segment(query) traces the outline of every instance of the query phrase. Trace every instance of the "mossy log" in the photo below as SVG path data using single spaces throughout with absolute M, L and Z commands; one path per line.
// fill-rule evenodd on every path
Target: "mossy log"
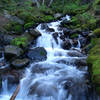
M 19 91 L 20 87 L 19 83 L 15 91 L 11 97 L 10 100 L 15 100 L 16 97 Z

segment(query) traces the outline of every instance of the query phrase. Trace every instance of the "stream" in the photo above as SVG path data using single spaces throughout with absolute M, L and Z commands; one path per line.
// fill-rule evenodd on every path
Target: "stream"
M 65 40 L 69 40 L 71 44 L 72 44 L 70 49 L 68 50 L 63 49 L 62 47 L 63 41 L 60 37 L 63 33 L 63 31 L 59 29 L 58 28 L 62 21 L 66 19 L 70 21 L 70 17 L 66 15 L 66 16 L 57 21 L 49 23 L 47 23 L 48 27 L 54 29 L 54 32 L 49 32 L 45 29 L 42 28 L 43 24 L 39 24 L 36 28 L 42 35 L 38 38 L 36 43 L 36 47 L 43 47 L 46 49 L 47 53 L 47 59 L 48 60 L 39 62 L 31 63 L 29 68 L 26 69 L 24 77 L 20 82 L 20 90 L 15 100 L 96 100 L 92 94 L 93 94 L 91 91 L 91 85 L 89 84 L 88 75 L 88 68 L 86 64 L 83 63 L 86 61 L 87 56 L 81 52 L 81 45 L 80 40 L 77 40 L 78 44 L 75 46 L 73 45 L 72 40 L 68 37 L 65 38 Z M 1 94 L 0 95 L 0 100 L 9 100 L 13 92 L 14 89 L 15 91 L 16 86 L 11 90 L 8 91 L 7 88 L 7 80 L 6 80 L 1 83 L 3 84 L 2 86 L 3 90 Z M 54 39 L 54 34 L 58 33 L 58 34 Z M 78 65 L 81 64 L 82 61 L 83 65 L 79 67 Z M 32 50 L 35 47 L 31 47 Z M 79 37 L 80 39 L 80 34 Z

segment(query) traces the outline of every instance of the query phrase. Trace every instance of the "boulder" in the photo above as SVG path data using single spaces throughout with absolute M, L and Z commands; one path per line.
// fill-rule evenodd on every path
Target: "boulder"
M 49 32 L 54 32 L 55 30 L 53 28 L 49 28 L 47 29 L 45 30 Z
M 45 29 L 47 30 L 49 28 L 47 24 L 48 23 L 43 23 L 42 25 L 41 23 L 41 28 L 42 30 Z
M 67 25 L 71 25 L 71 22 L 69 20 L 65 19 L 61 22 L 61 24 L 62 26 Z
M 58 35 L 57 31 L 56 33 L 53 33 L 52 35 L 58 45 L 58 40 L 57 39 Z
M 3 39 L 3 43 L 7 45 L 9 45 L 11 42 L 16 36 L 12 35 L 4 35 Z
M 31 59 L 35 61 L 41 61 L 46 60 L 47 56 L 47 54 L 46 50 L 42 47 L 37 47 L 35 48 L 34 48 L 28 51 L 28 52 L 27 56 Z
M 75 51 L 71 52 L 68 52 L 67 54 L 72 57 L 83 57 L 84 55 L 82 53 Z
M 88 30 L 87 32 L 83 31 L 81 34 L 82 36 L 87 37 L 88 36 L 90 32 Z
M 31 29 L 33 28 L 29 29 L 29 33 L 34 37 L 36 38 L 42 35 L 41 34 L 37 29 Z
M 87 66 L 87 64 L 86 59 L 76 59 L 74 63 L 78 68 L 83 66 Z
M 6 59 L 9 59 L 13 57 L 17 57 L 20 56 L 23 52 L 24 51 L 20 48 L 16 46 L 10 45 L 8 45 L 4 47 L 4 54 Z
M 63 32 L 65 36 L 69 36 L 70 32 L 70 30 L 66 28 L 63 28 Z
M 65 37 L 66 39 L 65 35 L 61 34 L 60 37 L 61 40 L 65 41 Z
M 72 42 L 74 47 L 77 47 L 78 44 L 78 40 L 77 39 L 73 39 Z
M 80 36 L 79 40 L 82 48 L 86 46 L 89 42 L 88 40 L 87 42 L 87 38 L 81 37 Z
M 71 47 L 70 39 L 69 41 L 67 38 L 67 40 L 63 42 L 61 46 L 62 46 L 63 49 L 70 49 Z
M 0 32 L 0 44 L 1 46 L 5 45 L 9 45 L 11 42 L 16 36 L 15 35 L 11 35 L 4 33 Z
M 16 69 L 22 68 L 28 65 L 29 63 L 29 59 L 25 58 L 23 59 L 16 59 L 13 61 L 11 62 L 13 63 L 11 63 L 13 67 L 18 68 Z

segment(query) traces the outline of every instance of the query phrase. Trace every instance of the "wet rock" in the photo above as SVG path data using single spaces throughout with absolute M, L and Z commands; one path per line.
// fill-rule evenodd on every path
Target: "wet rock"
M 63 28 L 59 26 L 57 29 L 59 30 L 57 31 L 62 31 Z
M 58 35 L 57 31 L 56 33 L 53 33 L 52 35 L 58 45 L 58 40 L 57 39 Z
M 4 35 L 4 39 L 3 37 L 4 42 L 3 40 L 4 44 L 6 44 L 7 45 L 11 43 L 11 41 L 17 36 L 9 35 Z
M 48 23 L 43 23 L 42 25 L 41 23 L 41 28 L 42 30 L 45 29 L 47 30 L 49 28 L 47 24 Z
M 71 45 L 70 40 L 67 40 L 63 42 L 61 46 L 62 46 L 63 49 L 70 49 L 71 47 Z
M 62 14 L 60 13 L 56 13 L 55 15 L 54 13 L 54 18 L 58 18 L 62 17 Z
M 73 39 L 72 42 L 73 46 L 76 47 L 77 47 L 78 43 L 79 42 L 75 39 Z
M 28 54 L 27 54 L 29 58 L 35 61 L 41 61 L 46 60 L 47 56 L 47 54 L 46 50 L 42 47 L 37 47 L 35 48 L 34 48 L 28 51 Z
M 1 32 L 0 35 L 0 44 L 1 46 L 5 45 L 9 45 L 11 42 L 16 36 L 15 35 L 11 35 L 4 33 Z
M 36 29 L 31 29 L 33 28 L 29 29 L 29 33 L 35 38 L 39 37 L 40 35 L 41 37 L 41 33 Z
M 0 58 L 2 58 L 4 50 L 4 49 L 1 45 L 0 47 Z
M 81 37 L 79 39 L 81 46 L 81 47 L 85 47 L 88 43 L 87 38 Z
M 49 28 L 47 29 L 45 30 L 49 32 L 54 32 L 55 30 L 53 28 Z
M 73 52 L 68 52 L 67 54 L 72 57 L 81 57 L 85 56 L 81 53 L 76 51 L 71 51 Z
M 10 45 L 8 45 L 4 47 L 4 50 L 5 58 L 9 60 L 10 58 L 15 57 L 16 57 L 20 56 L 23 52 L 24 51 L 20 48 L 16 46 Z
M 85 37 L 87 37 L 88 36 L 90 32 L 86 31 L 88 32 L 84 31 L 86 32 L 82 32 L 81 35 Z
M 31 71 L 33 74 L 36 73 L 44 73 L 48 70 L 50 69 L 45 67 L 44 66 L 43 68 L 41 64 L 36 64 L 32 67 Z
M 8 71 L 10 68 L 10 64 L 6 62 L 3 60 L 1 61 L 0 62 L 0 73 L 1 75 Z
M 80 34 L 83 32 L 79 29 L 73 29 L 75 30 L 71 30 L 71 34 L 77 34 L 75 33 Z
M 63 32 L 65 36 L 69 36 L 70 32 L 70 30 L 66 28 L 63 28 Z
M 92 44 L 90 44 L 86 45 L 86 46 L 82 48 L 82 52 L 86 52 L 84 53 L 88 54 L 90 50 L 93 46 Z
M 28 65 L 29 63 L 29 59 L 25 58 L 23 59 L 16 59 L 13 61 L 12 62 L 12 66 L 15 68 L 19 69 L 24 67 Z
M 57 63 L 66 64 L 68 63 L 66 61 L 62 59 L 63 60 L 59 60 L 55 62 Z
M 61 24 L 64 28 L 64 25 L 70 25 L 72 23 L 68 20 L 66 19 L 62 21 Z
M 65 37 L 66 39 L 65 35 L 61 34 L 60 37 L 61 40 L 65 41 Z
M 86 59 L 76 59 L 74 63 L 77 67 L 83 66 L 87 66 L 87 64 Z
M 45 82 L 40 83 L 40 81 L 37 81 L 31 85 L 29 89 L 29 93 L 27 94 L 31 95 L 36 94 L 40 97 L 43 96 L 49 97 L 47 96 L 54 96 L 52 97 L 56 99 L 54 100 L 57 100 L 57 94 L 58 90 L 55 84 L 51 82 L 50 84 L 46 84 Z M 45 86 L 45 90 L 44 88 Z M 41 81 L 42 81 L 42 80 L 41 79 Z M 48 90 L 49 90 L 49 91 L 48 92 Z

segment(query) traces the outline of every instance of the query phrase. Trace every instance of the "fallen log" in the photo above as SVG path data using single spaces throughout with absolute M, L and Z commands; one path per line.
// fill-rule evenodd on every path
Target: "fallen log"
M 19 83 L 16 89 L 10 99 L 11 100 L 15 100 L 16 97 L 19 91 L 20 87 Z

